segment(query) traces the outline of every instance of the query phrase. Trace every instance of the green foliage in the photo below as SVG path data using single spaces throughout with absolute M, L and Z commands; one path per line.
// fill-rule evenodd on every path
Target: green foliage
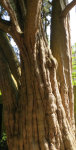
M 72 47 L 72 79 L 73 85 L 76 85 L 76 42 Z
M 0 95 L 3 95 L 1 93 L 1 89 L 0 91 Z
M 6 133 L 3 132 L 0 139 L 0 150 L 8 150 L 7 141 Z
M 44 18 L 49 15 L 51 14 L 51 13 L 50 9 L 51 5 L 48 0 L 43 0 L 42 3 L 42 12 L 43 18 Z
M 48 41 L 49 43 L 49 39 L 47 35 L 47 28 L 51 23 L 51 14 L 52 6 L 50 0 L 49 1 L 47 0 L 42 0 L 42 5 L 41 14 L 43 22 L 45 34 Z

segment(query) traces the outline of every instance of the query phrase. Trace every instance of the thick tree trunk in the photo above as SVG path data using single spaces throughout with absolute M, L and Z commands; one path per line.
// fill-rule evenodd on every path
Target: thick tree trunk
M 51 47 L 53 55 L 57 60 L 58 64 L 57 77 L 57 79 L 59 83 L 59 88 L 62 100 L 63 105 L 67 114 L 66 114 L 69 120 L 71 117 L 72 121 L 72 126 L 74 123 L 74 104 L 73 93 L 72 76 L 72 54 L 70 40 L 70 31 L 69 20 L 70 22 L 69 14 L 64 18 L 60 18 L 58 14 L 66 7 L 66 3 L 64 0 L 63 3 L 56 3 L 58 2 L 54 0 L 53 3 L 52 20 L 52 30 L 51 43 Z M 69 122 L 71 122 L 70 119 Z M 56 25 L 55 23 L 56 21 Z
M 68 49 L 66 44 L 67 39 L 66 38 L 66 34 L 67 28 L 63 25 L 65 20 L 58 18 L 58 14 L 61 10 L 61 7 L 57 1 L 58 0 L 53 0 L 53 10 L 54 20 L 52 19 L 52 46 L 53 56 L 51 51 L 48 46 L 44 33 L 43 27 L 40 16 L 41 8 L 40 10 L 41 4 L 41 0 L 35 1 L 28 0 L 27 8 L 28 12 L 26 15 L 26 19 L 24 29 L 24 34 L 17 34 L 17 32 L 11 33 L 19 48 L 21 53 L 21 83 L 19 89 L 16 84 L 11 76 L 9 64 L 3 53 L 3 52 L 0 48 L 0 86 L 2 93 L 3 97 L 4 113 L 4 118 L 6 129 L 7 138 L 7 142 L 9 150 L 75 150 L 75 136 L 74 113 L 74 104 L 72 88 L 71 75 L 71 60 L 70 43 Z M 63 39 L 61 39 L 61 31 L 62 33 Z M 54 21 L 55 19 L 58 22 L 54 23 Z M 66 18 L 66 19 L 68 23 L 68 18 Z M 59 44 L 59 39 L 61 40 Z M 57 24 L 57 26 L 54 25 Z M 30 16 L 30 21 L 29 19 Z M 55 43 L 55 48 L 54 46 Z

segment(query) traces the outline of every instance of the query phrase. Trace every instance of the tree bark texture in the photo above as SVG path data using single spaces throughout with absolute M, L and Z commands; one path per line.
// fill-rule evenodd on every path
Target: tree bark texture
M 61 10 L 65 8 L 66 4 L 58 3 L 62 1 L 53 0 L 52 24 L 52 41 L 51 48 L 52 46 L 52 51 L 48 48 L 48 44 L 45 36 L 43 26 L 41 20 L 41 0 L 28 0 L 27 5 L 27 10 L 26 17 L 24 25 L 24 33 L 20 32 L 14 28 L 17 24 L 15 19 L 11 17 L 12 22 L 12 24 L 9 32 L 11 34 L 19 48 L 20 52 L 21 63 L 20 68 L 21 66 L 21 76 L 16 67 L 15 66 L 16 71 L 14 72 L 13 68 L 10 67 L 9 62 L 11 63 L 6 56 L 8 54 L 3 51 L 3 47 L 0 48 L 0 86 L 2 93 L 3 102 L 4 110 L 4 120 L 6 128 L 7 142 L 9 150 L 75 150 L 75 136 L 74 113 L 74 104 L 72 84 L 71 77 L 71 54 L 70 43 L 69 22 L 69 18 L 68 16 L 64 19 L 59 18 L 59 14 Z M 11 9 L 10 5 L 3 0 L 3 5 L 8 11 L 11 16 Z M 15 63 L 15 59 L 13 59 L 13 63 Z M 16 78 L 18 74 L 18 81 Z M 12 29 L 13 24 L 15 25 Z M 25 7 L 24 3 L 23 4 Z M 13 73 L 13 78 L 12 76 Z

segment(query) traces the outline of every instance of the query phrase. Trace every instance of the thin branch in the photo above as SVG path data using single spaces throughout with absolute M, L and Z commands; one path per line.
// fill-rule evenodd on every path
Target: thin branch
M 11 19 L 12 26 L 14 26 L 17 31 L 17 32 L 21 33 L 21 30 L 18 24 L 15 12 L 11 6 L 9 2 L 9 0 L 1 0 L 1 2 L 3 6 L 5 9 L 5 11 L 6 9 L 9 14 Z
M 1 0 L 2 4 L 5 9 L 6 10 L 7 10 L 11 18 L 11 20 L 12 24 L 16 24 L 17 21 L 15 13 L 11 6 L 9 2 L 9 0 Z
M 52 2 L 48 1 L 49 4 L 52 5 Z
M 64 10 L 59 14 L 59 17 L 66 17 L 67 13 L 76 5 L 76 0 L 73 0 L 72 2 L 68 4 Z
M 5 10 L 3 10 L 2 12 L 1 10 L 0 17 L 4 14 Z

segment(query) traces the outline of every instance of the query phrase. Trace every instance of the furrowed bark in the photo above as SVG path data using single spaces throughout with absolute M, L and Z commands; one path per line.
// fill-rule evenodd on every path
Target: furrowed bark
M 4 109 L 4 121 L 6 129 L 7 141 L 7 142 L 10 148 L 10 145 L 13 134 L 14 124 L 15 123 L 14 120 L 14 114 L 17 107 L 17 102 L 19 97 L 17 88 L 15 82 L 14 84 L 14 80 L 12 79 L 10 70 L 8 66 L 8 64 L 6 60 L 3 55 L 2 49 L 0 47 L 0 86 L 2 94 L 3 105 Z
M 74 113 L 72 113 L 73 109 L 73 106 L 71 107 L 70 106 L 73 105 L 73 101 L 72 92 L 73 87 L 72 86 L 72 73 L 71 64 L 72 60 L 71 55 L 72 51 L 71 53 L 70 37 L 70 35 L 69 31 L 70 31 L 69 23 L 69 19 L 68 15 L 65 19 L 62 19 L 58 18 L 57 14 L 59 13 L 60 9 L 63 9 L 59 7 L 58 3 L 56 3 L 55 5 L 55 0 L 54 2 L 54 6 L 52 7 L 57 7 L 55 14 L 54 12 L 53 14 L 55 19 L 56 19 L 57 24 L 56 27 L 52 18 L 52 33 L 53 31 L 52 37 L 51 46 L 54 57 L 57 59 L 58 63 L 58 78 L 59 84 L 63 87 L 60 87 L 60 89 L 63 101 L 64 101 L 64 99 L 65 95 L 69 96 L 69 100 L 70 98 L 69 102 L 67 97 L 67 102 L 62 102 L 65 103 L 64 105 L 67 105 L 68 102 L 69 104 L 70 109 L 72 108 L 72 110 L 69 111 L 71 112 L 69 113 L 73 115 L 73 116 L 70 116 L 74 119 Z M 58 41 L 58 37 L 59 35 L 60 39 Z M 53 44 L 55 39 L 55 42 L 56 40 L 55 44 Z M 62 42 L 61 47 L 60 46 L 60 42 L 61 44 Z M 55 33 L 57 32 L 57 34 L 54 34 Z M 64 86 L 64 87 L 62 86 L 63 84 Z M 55 32 L 54 30 L 55 28 Z M 62 35 L 63 33 L 63 37 Z M 61 42 L 60 41 L 61 38 Z M 60 58 L 59 56 L 60 54 Z M 61 75 L 62 73 L 62 77 Z M 64 106 L 66 107 L 68 106 Z M 67 32 L 69 33 L 66 33 Z M 57 38 L 56 36 L 57 35 Z M 56 5 L 57 4 L 57 6 Z
M 65 20 L 60 20 L 59 16 L 59 12 L 60 12 L 63 6 L 59 4 L 56 0 L 53 1 L 53 9 L 52 16 L 54 17 L 54 21 L 52 17 L 52 52 L 48 47 L 44 32 L 43 27 L 41 20 L 41 0 L 35 1 L 28 0 L 27 6 L 27 10 L 26 19 L 24 27 L 24 35 L 17 32 L 11 33 L 13 37 L 19 48 L 21 57 L 21 87 L 18 93 L 18 98 L 17 104 L 14 109 L 14 104 L 13 100 L 17 101 L 17 98 L 12 98 L 13 92 L 12 94 L 12 89 L 8 83 L 3 80 L 6 77 L 9 84 L 8 77 L 8 72 L 6 75 L 2 74 L 1 79 L 2 94 L 5 92 L 7 99 L 11 98 L 8 101 L 9 107 L 4 115 L 6 124 L 7 138 L 8 146 L 9 150 L 59 150 L 75 150 L 75 132 L 73 104 L 74 100 L 73 99 L 72 87 L 71 74 L 72 73 L 71 68 L 71 53 L 70 44 L 69 21 L 67 16 Z M 7 86 L 9 90 L 8 96 L 5 90 Z M 7 108 L 7 104 L 4 103 L 5 108 Z M 68 36 L 66 36 L 66 31 L 68 32 Z M 2 65 L 6 67 L 6 70 L 8 70 L 6 65 Z M 69 38 L 69 43 L 67 42 Z M 1 61 L 3 61 L 1 56 Z M 2 72 L 5 70 L 0 70 Z M 66 7 L 65 2 L 64 5 Z

